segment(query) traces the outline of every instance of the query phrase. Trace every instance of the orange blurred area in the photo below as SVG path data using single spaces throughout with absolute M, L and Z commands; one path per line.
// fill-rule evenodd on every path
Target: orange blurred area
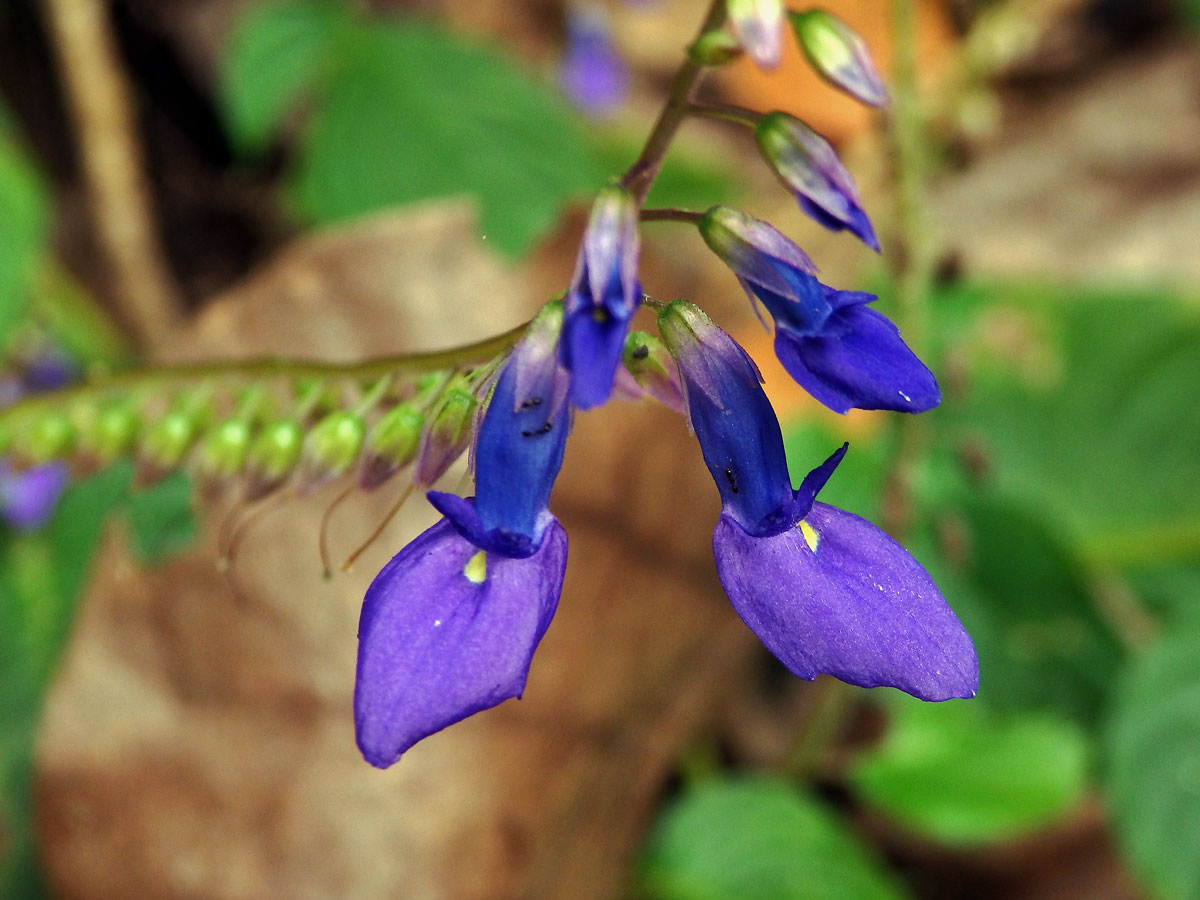
M 824 82 L 807 63 L 794 40 L 784 40 L 783 62 L 776 71 L 764 71 L 747 58 L 740 59 L 722 73 L 723 84 L 733 102 L 751 109 L 780 110 L 796 115 L 837 145 L 870 129 L 875 115 L 874 111 Z M 830 0 L 824 7 L 842 19 L 863 37 L 886 81 L 892 64 L 890 5 L 873 0 Z M 956 39 L 941 4 L 926 0 L 918 5 L 919 62 L 923 79 L 936 78 L 949 59 Z

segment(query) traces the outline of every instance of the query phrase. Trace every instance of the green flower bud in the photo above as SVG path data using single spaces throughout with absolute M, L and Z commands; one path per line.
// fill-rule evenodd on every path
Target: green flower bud
M 644 391 L 678 412 L 684 413 L 685 403 L 676 366 L 665 345 L 661 340 L 645 332 L 633 331 L 627 337 L 623 353 L 624 365 Z
M 312 428 L 304 445 L 302 473 L 299 479 L 303 489 L 310 490 L 345 473 L 354 464 L 362 450 L 366 435 L 366 424 L 358 413 L 346 411 L 337 411 L 328 415 Z
M 81 416 L 79 449 L 90 467 L 101 467 L 126 454 L 133 447 L 139 433 L 139 420 L 135 409 L 127 402 L 119 401 L 103 405 Z
M 199 448 L 196 463 L 196 474 L 203 491 L 207 493 L 213 493 L 227 485 L 238 475 L 247 459 L 253 437 L 253 431 L 250 421 L 239 416 L 233 416 L 219 423 L 205 435 Z
M 800 46 L 813 68 L 828 82 L 866 104 L 876 107 L 886 106 L 889 101 L 888 93 L 875 67 L 865 43 L 859 35 L 842 21 L 825 10 L 816 9 L 803 12 L 793 12 L 788 15 Z
M 246 465 L 245 500 L 253 501 L 268 495 L 282 485 L 292 473 L 299 462 L 304 441 L 304 433 L 300 424 L 293 420 L 283 419 L 268 424 L 249 447 Z
M 430 424 L 423 435 L 416 464 L 415 482 L 420 485 L 429 485 L 434 483 L 466 449 L 470 441 L 474 415 L 479 402 L 472 393 L 457 386 L 451 386 L 446 391 L 432 413 Z
M 34 415 L 20 431 L 16 443 L 17 455 L 23 463 L 35 465 L 62 458 L 71 453 L 75 445 L 77 433 L 69 418 L 63 413 L 55 411 L 47 411 Z
M 406 403 L 398 405 L 387 412 L 376 422 L 368 438 L 360 475 L 360 487 L 364 490 L 372 490 L 385 482 L 397 472 L 412 463 L 418 452 L 426 416 L 420 408 Z
M 138 481 L 143 484 L 152 483 L 180 466 L 184 457 L 199 435 L 200 427 L 196 417 L 183 409 L 172 409 L 149 426 L 142 437 L 139 453 L 139 464 Z
M 704 32 L 688 49 L 689 58 L 695 63 L 705 66 L 718 66 L 727 63 L 740 56 L 744 51 L 737 37 L 722 28 Z

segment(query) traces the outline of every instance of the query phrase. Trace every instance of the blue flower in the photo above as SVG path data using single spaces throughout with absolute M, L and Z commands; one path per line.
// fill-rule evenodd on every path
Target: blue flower
M 841 414 L 852 408 L 894 410 L 919 414 L 940 403 L 940 392 L 935 376 L 906 345 L 894 323 L 866 305 L 877 299 L 873 294 L 835 290 L 819 282 L 812 262 L 801 249 L 767 223 L 731 208 L 718 206 L 708 210 L 699 227 L 707 244 L 734 272 L 753 303 L 760 301 L 774 319 L 776 328 L 775 351 L 787 372 L 817 400 Z
M 637 226 L 637 204 L 629 193 L 619 186 L 611 185 L 602 190 L 595 200 L 579 254 L 573 279 L 564 299 L 564 318 L 560 350 L 562 365 L 571 372 L 570 399 L 575 406 L 585 409 L 603 404 L 610 396 L 617 367 L 620 363 L 630 320 L 642 299 L 637 270 L 640 244 Z
M 590 6 L 572 6 L 567 13 L 567 47 L 560 71 L 560 80 L 564 93 L 583 113 L 595 118 L 605 117 L 620 107 L 628 94 L 630 79 L 629 69 L 618 53 L 613 43 L 609 22 L 602 8 Z
M 782 112 L 774 112 L 761 117 L 756 128 L 756 134 L 761 152 L 780 180 L 795 196 L 802 210 L 824 227 L 832 231 L 848 230 L 878 253 L 880 246 L 872 225 L 861 205 L 856 185 L 828 141 L 798 119 Z
M 971 640 L 927 573 L 899 544 L 869 522 L 815 499 L 846 451 L 845 445 L 805 477 L 798 491 L 792 489 L 778 422 L 760 386 L 758 372 L 744 351 L 695 307 L 678 300 L 660 314 L 660 329 L 677 362 L 685 386 L 691 423 L 724 505 L 713 539 L 718 575 L 737 613 L 791 672 L 810 681 L 822 672 L 863 687 L 892 686 L 927 701 L 972 697 L 978 688 L 978 662 Z
M 571 412 L 566 401 L 566 377 L 557 362 L 556 344 L 562 321 L 562 307 L 551 303 L 535 321 L 502 368 L 479 429 L 476 451 L 476 496 L 473 500 L 432 491 L 428 498 L 445 517 L 400 551 L 382 570 L 368 589 L 360 618 L 358 663 L 354 705 L 358 745 L 367 761 L 380 768 L 390 766 L 417 741 L 472 714 L 522 694 L 532 656 L 554 613 L 561 591 L 567 556 L 567 535 L 546 506 L 562 460 Z
M 7 461 L 0 460 L 0 516 L 10 525 L 20 531 L 31 531 L 40 528 L 47 523 L 55 508 L 59 497 L 69 481 L 69 471 L 66 464 L 57 462 L 33 467 L 23 471 L 14 471 Z

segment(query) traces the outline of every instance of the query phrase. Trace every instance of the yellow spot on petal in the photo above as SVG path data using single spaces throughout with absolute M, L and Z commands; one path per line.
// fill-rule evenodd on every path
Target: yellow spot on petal
M 800 529 L 806 542 L 811 550 L 815 553 L 819 543 L 820 537 L 818 533 L 806 520 L 802 520 L 799 524 Z
M 480 550 L 469 559 L 463 569 L 463 575 L 470 581 L 475 584 L 480 584 L 484 582 L 487 573 L 486 554 L 484 550 Z

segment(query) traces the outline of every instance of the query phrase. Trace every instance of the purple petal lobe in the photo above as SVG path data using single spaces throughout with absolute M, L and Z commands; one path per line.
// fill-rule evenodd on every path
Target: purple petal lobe
M 889 319 L 864 304 L 842 306 L 829 318 L 824 335 L 799 337 L 781 329 L 776 332 L 775 352 L 788 373 L 817 400 L 837 412 L 844 413 L 852 408 L 892 410 L 915 413 L 926 411 L 940 403 L 940 390 L 932 373 L 901 339 L 898 329 Z
M 567 535 L 556 521 L 549 523 L 537 554 L 521 560 L 486 554 L 480 566 L 479 551 L 444 519 L 411 542 L 385 566 L 368 589 L 361 614 L 354 708 L 358 745 L 367 761 L 381 769 L 389 766 L 418 741 L 466 717 L 523 693 L 531 658 L 556 609 L 566 565 Z
M 927 701 L 973 697 L 978 687 L 978 662 L 971 639 L 921 565 L 883 531 L 857 516 L 818 501 L 802 524 L 769 538 L 751 537 L 725 514 L 714 531 L 714 552 L 720 579 L 737 612 L 774 655 L 795 675 L 810 680 L 823 673 L 862 687 L 892 686 Z

